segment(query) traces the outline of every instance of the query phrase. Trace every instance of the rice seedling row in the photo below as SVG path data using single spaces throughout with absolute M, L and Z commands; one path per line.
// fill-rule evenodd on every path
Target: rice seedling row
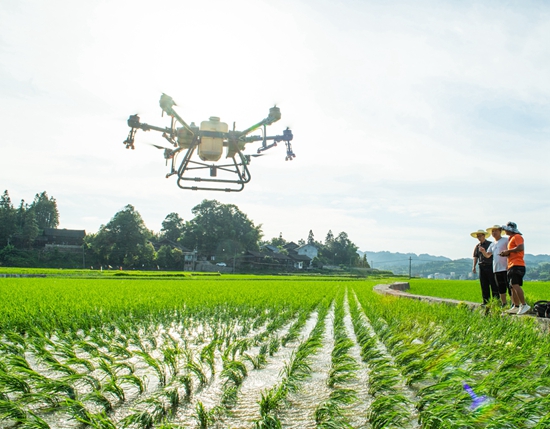
M 406 382 L 416 393 L 415 407 L 418 411 L 421 427 L 433 428 L 448 427 L 537 428 L 547 427 L 549 416 L 548 366 L 550 362 L 548 337 L 540 331 L 531 319 L 516 324 L 507 316 L 503 318 L 498 310 L 473 312 L 465 307 L 457 308 L 391 300 L 365 295 L 362 301 L 378 338 L 383 342 Z
M 247 279 L 226 280 L 222 278 L 181 281 L 155 280 L 94 280 L 99 286 L 90 291 L 91 280 L 41 279 L 0 279 L 0 423 L 1 427 L 66 428 L 208 428 L 345 427 L 388 428 L 548 428 L 550 420 L 550 339 L 530 319 L 513 323 L 494 308 L 477 312 L 465 307 L 448 307 L 375 295 L 371 289 L 375 282 L 355 281 Z

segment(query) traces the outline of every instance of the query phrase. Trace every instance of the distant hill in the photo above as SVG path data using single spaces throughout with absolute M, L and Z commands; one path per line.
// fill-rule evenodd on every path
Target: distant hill
M 469 278 L 471 274 L 473 258 L 464 258 L 455 260 L 442 256 L 435 256 L 427 254 L 402 253 L 385 251 L 378 252 L 364 251 L 366 252 L 358 251 L 361 257 L 366 253 L 367 260 L 371 267 L 391 271 L 396 274 L 408 274 L 410 266 L 412 276 L 417 276 L 424 277 L 433 276 L 443 278 L 450 276 L 453 278 Z M 550 279 L 550 265 L 545 265 L 550 263 L 550 255 L 543 254 L 539 255 L 525 254 L 525 260 L 527 267 L 527 274 L 526 278 L 543 280 Z
M 535 264 L 539 264 L 545 262 L 550 262 L 550 255 L 542 254 L 539 255 L 525 254 L 524 259 L 526 263 L 527 264 L 531 263 Z
M 395 253 L 387 251 L 374 252 L 370 251 L 358 251 L 361 257 L 366 253 L 368 263 L 374 268 L 385 268 L 391 266 L 409 266 L 409 260 L 416 265 L 424 263 L 437 261 L 444 262 L 452 261 L 451 259 L 443 256 L 435 256 L 427 254 L 422 254 L 418 255 L 413 253 Z

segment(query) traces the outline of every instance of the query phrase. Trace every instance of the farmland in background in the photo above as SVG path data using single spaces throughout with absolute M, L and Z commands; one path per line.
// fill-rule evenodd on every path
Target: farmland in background
M 481 290 L 479 280 L 438 280 L 416 279 L 411 279 L 407 280 L 411 287 L 409 291 L 412 294 L 440 297 L 482 303 Z M 526 296 L 527 302 L 531 304 L 540 300 L 550 300 L 550 282 L 528 282 L 525 283 L 523 288 Z M 508 295 L 508 302 L 510 300 Z
M 382 280 L 319 277 L 195 276 L 172 273 L 110 273 L 88 279 L 89 273 L 75 271 L 69 276 L 38 278 L 0 278 L 0 426 L 8 428 L 278 428 L 550 428 L 550 340 L 533 318 L 502 317 L 498 311 L 473 311 L 465 306 L 453 307 L 379 296 L 371 288 Z M 461 293 L 453 298 L 476 301 L 479 286 L 474 282 L 411 281 L 411 293 L 422 293 L 439 284 L 439 295 Z

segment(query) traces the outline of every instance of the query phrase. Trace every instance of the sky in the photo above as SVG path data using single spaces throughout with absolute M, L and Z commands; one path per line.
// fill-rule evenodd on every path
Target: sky
M 307 238 L 310 229 L 321 242 L 330 229 L 335 235 L 344 230 L 360 250 L 423 253 L 454 258 L 470 257 L 476 242 L 469 233 L 513 220 L 524 235 L 527 254 L 550 254 L 550 173 L 550 3 L 543 1 L 461 1 L 281 0 L 275 3 L 261 0 L 140 1 L 1 0 L 0 9 L 0 193 L 6 188 L 15 206 L 43 191 L 57 200 L 61 227 L 95 232 L 129 203 L 134 206 L 150 229 L 158 232 L 166 215 L 175 211 L 185 220 L 192 220 L 192 208 L 207 198 L 238 206 L 256 225 L 261 224 L 266 240 L 281 235 L 289 242 Z M 172 96 L 183 119 L 197 124 L 213 115 L 242 130 L 266 117 L 271 105 L 281 107 L 282 119 L 268 128 L 269 135 L 279 134 L 288 126 L 293 130 L 295 159 L 286 163 L 284 146 L 273 148 L 250 164 L 251 181 L 241 193 L 181 190 L 170 177 L 161 152 L 146 143 L 166 145 L 159 133 L 139 131 L 133 152 L 122 144 L 128 133 L 127 117 L 138 112 L 143 122 L 160 126 L 169 126 L 157 103 L 162 92 Z M 257 146 L 249 144 L 245 153 L 254 153 Z

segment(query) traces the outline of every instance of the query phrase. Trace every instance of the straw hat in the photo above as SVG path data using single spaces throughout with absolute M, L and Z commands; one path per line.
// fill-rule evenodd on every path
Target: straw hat
M 485 237 L 486 239 L 489 235 L 490 234 L 486 231 L 481 229 L 479 230 L 470 234 L 473 238 L 477 238 L 478 233 L 479 234 L 483 234 Z
M 487 230 L 486 230 L 488 234 L 492 234 L 492 230 L 496 229 L 500 229 L 502 234 L 505 234 L 505 231 L 504 231 L 502 226 L 498 225 L 494 225 L 491 227 L 487 228 Z

